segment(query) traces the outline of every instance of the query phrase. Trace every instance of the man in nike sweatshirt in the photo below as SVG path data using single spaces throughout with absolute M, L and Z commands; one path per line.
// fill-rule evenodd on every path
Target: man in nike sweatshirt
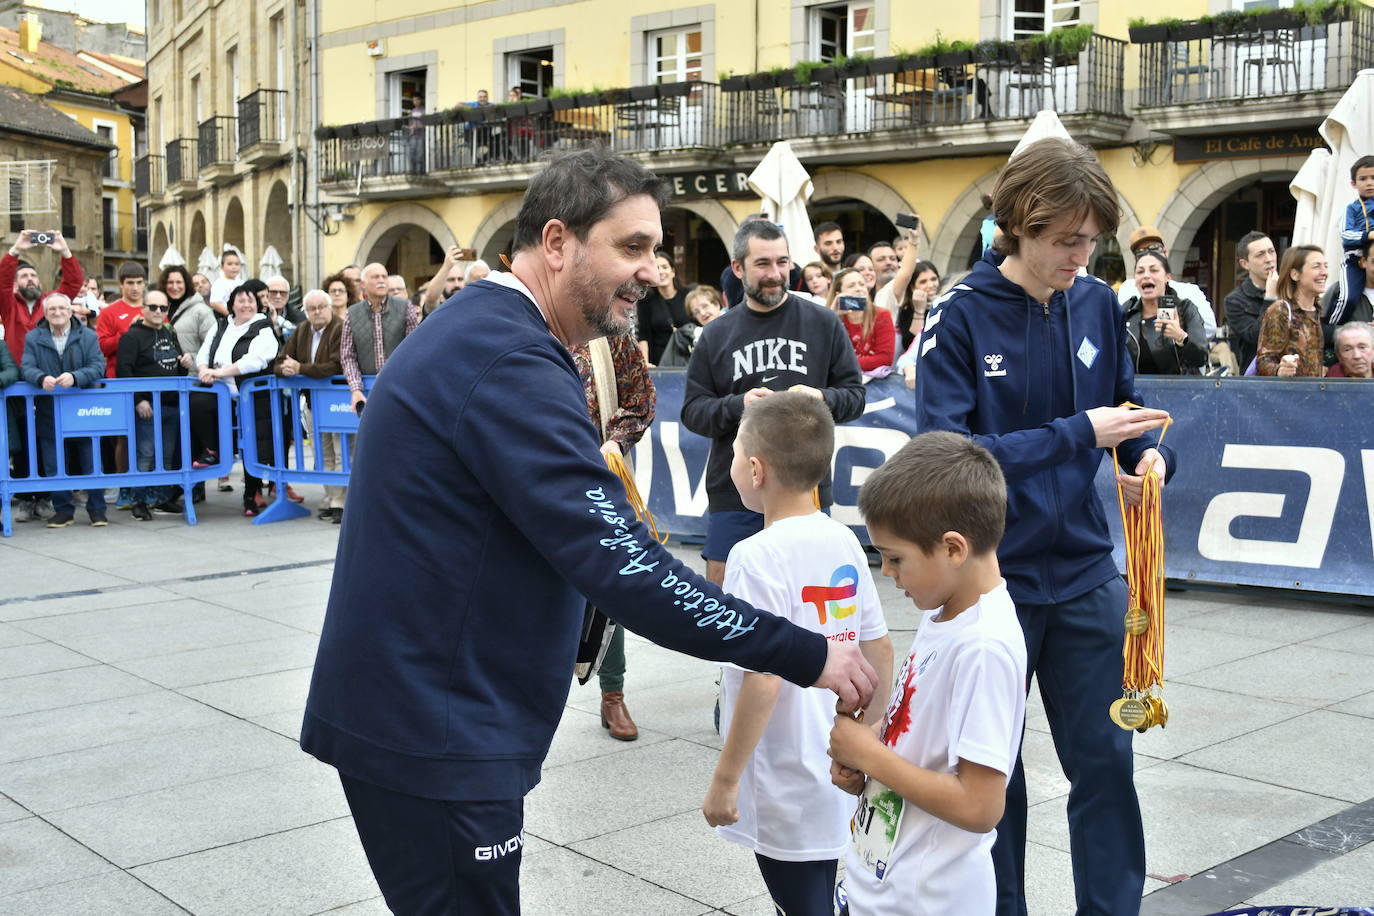
M 723 583 L 726 559 L 735 543 L 762 530 L 764 516 L 746 509 L 730 477 L 734 440 L 745 405 L 771 393 L 798 387 L 825 401 L 837 425 L 860 417 L 865 405 L 865 389 L 854 349 L 840 320 L 830 309 L 788 294 L 786 284 L 791 261 L 786 237 L 776 223 L 751 219 L 740 226 L 732 245 L 732 266 L 743 284 L 744 300 L 704 328 L 688 363 L 681 420 L 688 430 L 712 439 L 706 472 L 706 486 L 709 503 L 708 534 L 702 553 L 708 564 L 708 579 L 718 584 Z M 821 505 L 830 505 L 830 475 L 820 484 Z
M 994 192 L 994 212 L 1003 236 L 965 280 L 936 302 L 923 329 L 917 403 L 918 429 L 962 432 L 993 452 L 1008 484 L 1007 528 L 997 555 L 1027 641 L 1028 675 L 1036 672 L 1059 757 L 1071 783 L 1067 814 L 1079 914 L 1137 913 L 1144 881 L 1144 838 L 1132 771 L 1132 735 L 1109 720 L 1108 705 L 1120 696 L 1127 591 L 1112 559 L 1112 543 L 1093 481 L 1106 449 L 1117 447 L 1127 499 L 1138 503 L 1148 468 L 1163 476 L 1176 468 L 1174 453 L 1146 434 L 1164 425 L 1167 413 L 1117 406 L 1128 401 L 1139 405 L 1122 312 L 1109 286 L 1078 271 L 1087 265 L 1098 236 L 1114 234 L 1119 218 L 1116 193 L 1093 152 L 1067 140 L 1047 139 L 1031 145 L 1005 167 Z M 1026 777 L 1018 759 L 993 853 L 997 875 L 999 916 L 1025 916 Z
M 584 150 L 552 158 L 530 184 L 517 217 L 512 270 L 469 285 L 399 345 L 373 387 L 360 427 L 349 501 L 301 735 L 302 748 L 338 769 L 360 838 L 388 906 L 397 913 L 517 914 L 524 797 L 536 784 L 568 694 L 585 604 L 589 599 L 616 620 L 672 649 L 838 690 L 848 708 L 868 702 L 878 678 L 857 653 L 726 595 L 668 554 L 635 518 L 620 483 L 604 464 L 569 345 L 628 330 L 628 311 L 656 281 L 664 186 L 638 164 L 603 150 Z

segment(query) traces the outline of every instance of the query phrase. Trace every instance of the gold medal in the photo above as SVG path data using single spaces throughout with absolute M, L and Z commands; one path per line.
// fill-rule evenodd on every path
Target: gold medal
M 1144 725 L 1148 717 L 1147 708 L 1141 700 L 1132 698 L 1124 698 L 1117 711 L 1118 715 L 1118 724 L 1125 729 L 1136 729 Z
M 1169 712 L 1167 704 L 1162 697 L 1156 697 L 1158 713 L 1158 724 L 1162 727 L 1166 726 L 1169 718 Z
M 1124 618 L 1125 632 L 1133 636 L 1142 636 L 1148 631 L 1150 623 L 1148 615 L 1142 608 L 1136 607 L 1128 611 Z

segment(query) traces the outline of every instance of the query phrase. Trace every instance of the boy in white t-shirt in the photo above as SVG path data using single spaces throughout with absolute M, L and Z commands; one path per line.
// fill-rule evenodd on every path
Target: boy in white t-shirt
M 950 432 L 931 432 L 915 437 L 865 482 L 858 502 L 874 545 L 883 556 L 883 571 L 926 613 L 895 685 L 880 734 L 846 716 L 837 716 L 831 736 L 832 777 L 835 784 L 860 797 L 840 898 L 853 916 L 979 916 L 996 912 L 996 890 L 991 851 L 1004 806 L 1007 778 L 1016 762 L 1024 722 L 1027 660 L 1023 634 L 996 557 L 1006 514 L 1006 484 L 996 460 L 982 446 Z
M 806 392 L 771 392 L 747 397 L 730 473 L 746 507 L 764 515 L 764 530 L 738 543 L 729 553 L 724 587 L 728 592 L 836 641 L 855 642 L 877 672 L 882 685 L 891 685 L 892 649 L 875 587 L 861 546 L 850 529 L 817 510 L 812 493 L 829 469 L 834 445 L 834 422 L 824 401 Z M 825 747 L 835 710 L 834 694 L 817 688 L 800 688 L 771 675 L 726 667 L 722 677 L 721 714 L 725 744 L 702 808 L 707 821 L 725 838 L 752 848 L 777 910 L 791 916 L 832 916 L 837 860 L 848 845 L 852 801 L 831 783 Z M 882 691 L 872 701 L 873 722 L 882 706 Z

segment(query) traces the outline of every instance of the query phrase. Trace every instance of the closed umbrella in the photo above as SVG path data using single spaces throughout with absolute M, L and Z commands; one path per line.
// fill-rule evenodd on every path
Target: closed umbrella
M 1331 152 L 1324 147 L 1313 150 L 1290 184 L 1290 191 L 1297 202 L 1292 239 L 1297 244 L 1322 244 L 1323 234 L 1319 228 L 1321 221 L 1318 211 L 1328 172 L 1331 168 Z
M 812 181 L 793 151 L 788 141 L 779 141 L 772 146 L 764 158 L 748 177 L 748 186 L 762 197 L 762 209 L 769 220 L 781 224 L 794 259 L 811 250 L 814 243 L 812 228 L 806 205 L 813 192 Z
M 281 257 L 274 246 L 268 245 L 259 263 L 258 278 L 265 281 L 282 276 L 281 268 L 283 263 Z
M 1310 234 L 1306 239 L 1295 230 L 1294 241 L 1314 243 L 1322 247 L 1334 268 L 1343 259 L 1340 235 L 1346 206 L 1354 200 L 1355 192 L 1350 185 L 1350 169 L 1356 159 L 1374 150 L 1374 119 L 1369 115 L 1374 109 L 1374 70 L 1366 69 L 1359 72 L 1349 88 L 1319 127 L 1318 131 L 1331 150 L 1327 167 L 1315 192 L 1316 199 Z M 1301 204 L 1301 193 L 1307 193 L 1307 187 L 1298 185 L 1298 179 L 1304 177 L 1301 171 L 1289 188 Z
M 1072 137 L 1063 125 L 1057 114 L 1052 110 L 1040 110 L 1035 117 L 1020 141 L 1010 155 L 1009 159 L 1015 158 L 1032 144 L 1042 139 L 1054 137 L 1072 141 Z
M 169 246 L 159 261 L 158 266 L 160 270 L 172 266 L 184 266 L 186 262 L 184 258 L 174 246 Z
M 203 249 L 198 258 L 198 272 L 208 278 L 212 283 L 219 278 L 219 261 L 210 248 L 206 245 Z

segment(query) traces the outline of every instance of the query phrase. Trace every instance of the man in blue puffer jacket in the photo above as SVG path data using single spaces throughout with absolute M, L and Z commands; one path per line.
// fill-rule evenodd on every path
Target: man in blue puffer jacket
M 100 350 L 97 334 L 79 322 L 73 322 L 71 300 L 61 293 L 51 293 L 43 300 L 44 319 L 26 335 L 21 369 L 23 380 L 48 392 L 58 388 L 89 387 L 105 377 L 105 359 Z M 36 406 L 35 428 L 44 476 L 56 475 L 58 468 L 52 398 L 38 398 Z M 66 470 L 69 475 L 88 474 L 93 471 L 90 439 L 79 439 L 66 442 Z M 49 528 L 66 527 L 73 522 L 74 514 L 71 490 L 51 492 L 55 513 L 48 523 Z M 87 510 L 92 526 L 103 527 L 107 524 L 103 488 L 87 489 Z
M 1109 703 L 1120 697 L 1126 589 L 1112 559 L 1112 542 L 1093 480 L 1107 448 L 1118 447 L 1127 497 L 1138 503 L 1147 468 L 1163 475 L 1175 468 L 1174 454 L 1144 436 L 1168 418 L 1163 411 L 1120 407 L 1125 401 L 1139 404 L 1121 308 L 1109 286 L 1078 271 L 1086 267 L 1099 235 L 1115 233 L 1119 218 L 1116 193 L 1093 152 L 1072 142 L 1048 138 L 1030 146 L 1007 165 L 994 191 L 994 212 L 1002 237 L 968 277 L 937 302 L 923 329 L 916 413 L 920 430 L 952 430 L 969 435 L 996 456 L 1008 481 L 1007 528 L 998 556 L 1028 644 L 1028 672 L 1036 672 L 1060 760 L 1071 783 L 1068 818 L 1079 915 L 1137 913 L 1144 880 L 1144 839 L 1132 772 L 1131 735 L 1108 719 Z M 994 850 L 999 916 L 1024 915 L 1025 778 L 1018 759 Z

